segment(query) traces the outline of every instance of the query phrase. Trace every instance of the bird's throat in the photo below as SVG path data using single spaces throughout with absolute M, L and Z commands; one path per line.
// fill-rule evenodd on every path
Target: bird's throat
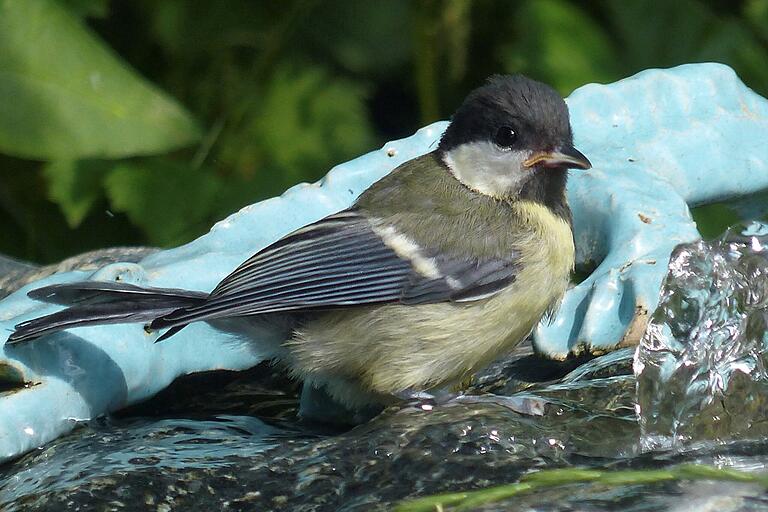
M 554 215 L 561 218 L 571 225 L 571 213 L 567 202 L 566 193 L 566 188 L 568 172 L 567 169 L 543 169 L 535 171 L 536 175 L 531 178 L 520 190 L 519 199 L 543 205 L 549 209 Z

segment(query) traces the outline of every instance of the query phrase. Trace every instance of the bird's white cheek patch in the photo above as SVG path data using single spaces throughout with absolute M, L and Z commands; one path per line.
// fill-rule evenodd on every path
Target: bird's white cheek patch
M 384 226 L 373 224 L 373 230 L 389 248 L 393 250 L 400 258 L 410 261 L 416 271 L 428 278 L 435 279 L 440 278 L 441 274 L 433 258 L 425 257 L 421 252 L 421 248 L 412 240 L 405 235 L 398 232 L 394 226 Z
M 454 176 L 467 187 L 486 195 L 498 198 L 507 197 L 517 192 L 522 186 L 528 174 L 523 167 L 523 163 L 530 155 L 530 151 L 502 151 L 494 144 L 490 142 L 473 142 L 460 145 L 446 152 L 444 156 L 444 161 Z

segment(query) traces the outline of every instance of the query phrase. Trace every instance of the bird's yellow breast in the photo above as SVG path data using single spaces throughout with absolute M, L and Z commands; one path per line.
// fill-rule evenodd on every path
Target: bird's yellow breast
M 520 237 L 516 245 L 520 253 L 520 270 L 512 284 L 491 298 L 465 303 L 445 303 L 410 306 L 395 304 L 335 311 L 325 314 L 302 329 L 287 344 L 295 371 L 303 377 L 328 382 L 336 378 L 359 383 L 368 391 L 377 394 L 390 394 L 409 389 L 428 389 L 452 383 L 480 369 L 525 338 L 549 308 L 555 307 L 565 292 L 574 260 L 574 246 L 570 225 L 544 206 L 531 202 L 519 201 L 513 204 L 521 222 Z M 352 405 L 358 405 L 345 390 L 337 389 L 336 397 Z
M 518 247 L 522 254 L 522 263 L 524 268 L 532 271 L 532 279 L 544 282 L 548 281 L 547 274 L 551 274 L 558 279 L 568 279 L 574 267 L 575 250 L 571 226 L 565 219 L 552 213 L 546 206 L 530 201 L 520 201 L 512 205 L 522 222 L 530 227 L 528 232 L 531 237 L 530 243 L 519 243 Z

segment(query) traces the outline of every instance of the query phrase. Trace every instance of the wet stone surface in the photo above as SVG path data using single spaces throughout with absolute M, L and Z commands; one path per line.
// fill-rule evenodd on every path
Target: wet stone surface
M 258 504 L 258 508 L 335 510 L 340 508 L 368 510 L 409 496 L 512 481 L 531 469 L 580 463 L 586 454 L 611 457 L 624 452 L 624 442 L 637 438 L 637 427 L 629 414 L 607 414 L 589 408 L 587 395 L 594 391 L 590 386 L 561 393 L 543 386 L 529 389 L 524 396 L 531 400 L 549 399 L 548 394 L 558 397 L 546 406 L 544 416 L 526 416 L 494 401 L 450 404 L 427 411 L 415 406 L 388 410 L 375 419 L 348 432 L 333 435 L 314 433 L 311 427 L 291 428 L 288 418 L 272 419 L 272 426 L 251 416 L 219 415 L 204 419 L 129 417 L 94 422 L 5 468 L 1 497 L 10 510 L 72 510 L 89 506 L 142 511 L 148 505 L 183 509 L 193 506 L 245 510 Z M 607 431 L 628 434 L 622 443 L 598 443 Z
M 756 225 L 734 229 L 725 239 L 682 246 L 674 255 L 659 310 L 654 313 L 650 328 L 637 352 L 626 348 L 589 361 L 546 363 L 523 351 L 490 367 L 469 390 L 471 397 L 441 405 L 415 404 L 388 409 L 373 420 L 344 432 L 302 422 L 296 415 L 299 387 L 267 364 L 245 373 L 217 373 L 195 376 L 176 384 L 148 403 L 78 427 L 74 432 L 0 469 L 0 509 L 9 511 L 114 510 L 308 510 L 390 510 L 393 504 L 405 498 L 513 482 L 530 471 L 553 468 L 652 469 L 693 462 L 764 472 L 768 463 L 766 434 L 765 307 L 768 302 L 768 265 L 763 254 L 763 227 Z M 556 487 L 485 506 L 478 510 L 768 510 L 768 494 L 753 485 L 705 481 L 644 484 L 605 488 L 586 483 Z

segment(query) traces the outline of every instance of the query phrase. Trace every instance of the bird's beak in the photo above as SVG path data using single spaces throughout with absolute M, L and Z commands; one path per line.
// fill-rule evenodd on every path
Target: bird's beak
M 591 163 L 586 156 L 572 146 L 568 145 L 551 152 L 537 152 L 523 162 L 524 167 L 529 168 L 539 165 L 546 168 L 574 168 L 586 170 L 592 167 Z

